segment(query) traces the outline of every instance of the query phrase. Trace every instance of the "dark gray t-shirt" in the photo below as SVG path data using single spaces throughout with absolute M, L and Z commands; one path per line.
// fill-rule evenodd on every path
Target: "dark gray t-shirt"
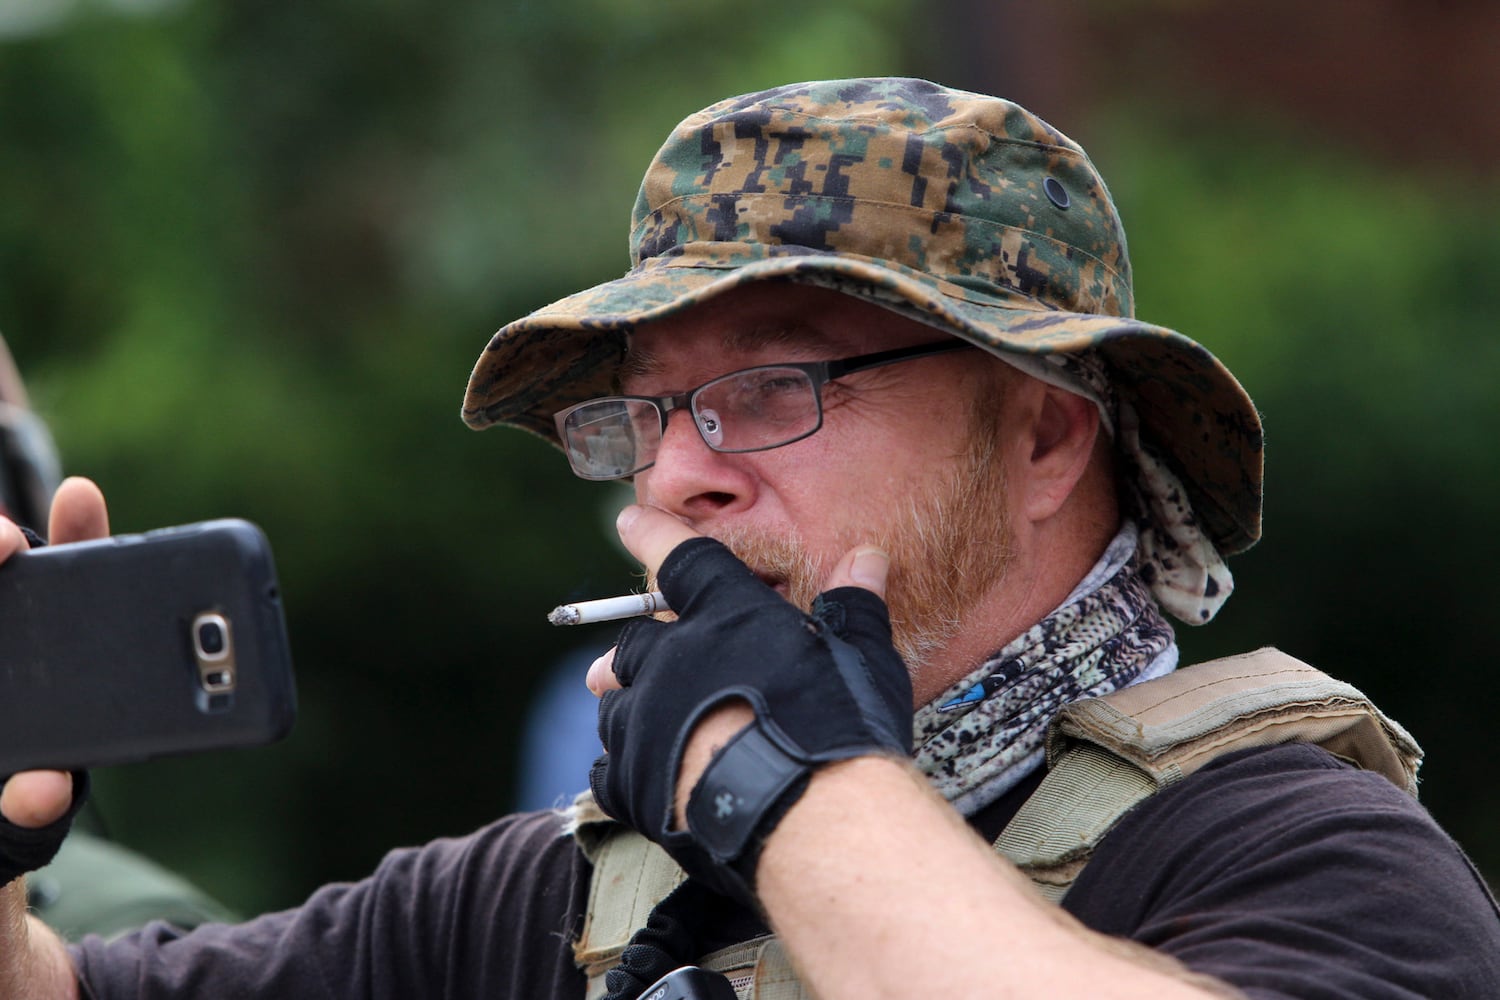
M 1294 745 L 1231 754 L 1134 809 L 1107 837 L 1065 901 L 1065 907 L 1092 929 L 1141 941 L 1260 998 L 1445 998 L 1500 998 L 1500 912 L 1468 860 L 1415 801 L 1379 776 L 1355 770 L 1314 747 Z M 236 926 L 206 926 L 184 935 L 158 923 L 115 943 L 87 938 L 73 950 L 87 993 L 96 998 L 214 996 L 290 998 L 582 998 L 585 984 L 569 950 L 581 922 L 590 871 L 554 814 L 534 813 L 504 819 L 469 836 L 391 853 L 368 880 L 321 889 L 302 907 Z M 980 818 L 980 829 L 992 830 L 1016 810 L 1030 787 L 1018 789 Z M 975 962 L 1004 962 L 1004 941 L 999 941 Z

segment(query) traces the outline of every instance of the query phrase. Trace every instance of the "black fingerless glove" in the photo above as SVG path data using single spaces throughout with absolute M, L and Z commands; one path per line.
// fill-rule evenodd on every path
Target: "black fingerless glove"
M 912 693 L 907 669 L 892 645 L 884 601 L 863 588 L 843 587 L 820 595 L 808 616 L 760 581 L 720 543 L 704 538 L 683 542 L 663 562 L 658 582 L 680 619 L 673 624 L 641 619 L 623 629 L 612 667 L 624 689 L 604 694 L 598 721 L 605 754 L 594 764 L 590 786 L 601 808 L 663 846 L 688 873 L 722 892 L 753 902 L 755 868 L 763 842 L 803 791 L 813 770 L 824 763 L 871 754 L 911 754 Z M 747 700 L 757 720 L 717 752 L 689 797 L 686 831 L 674 830 L 674 791 L 683 748 L 698 721 L 716 706 L 737 698 Z
M 0 816 L 0 886 L 8 884 L 19 876 L 43 867 L 55 857 L 71 827 L 73 820 L 86 801 L 89 789 L 89 777 L 86 771 L 76 771 L 72 773 L 73 783 L 72 803 L 67 813 L 49 825 L 39 828 L 21 827 Z M 0 788 L 4 787 L 6 779 L 0 780 Z

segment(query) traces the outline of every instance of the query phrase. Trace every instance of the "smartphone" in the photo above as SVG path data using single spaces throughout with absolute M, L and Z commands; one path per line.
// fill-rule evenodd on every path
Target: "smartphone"
M 35 768 L 77 769 L 139 761 L 157 756 L 270 743 L 287 734 L 295 717 L 295 690 L 282 606 L 269 544 L 261 529 L 244 520 L 224 519 L 18 553 L 0 566 L 0 776 Z
M 736 1000 L 736 990 L 724 975 L 693 966 L 685 966 L 668 974 L 642 992 L 636 1000 Z

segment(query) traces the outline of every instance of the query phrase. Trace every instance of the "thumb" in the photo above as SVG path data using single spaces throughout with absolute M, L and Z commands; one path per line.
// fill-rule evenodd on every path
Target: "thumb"
M 658 508 L 632 504 L 623 508 L 617 517 L 616 527 L 623 544 L 643 565 L 650 577 L 654 578 L 669 553 L 684 541 L 697 537 L 700 533 L 687 526 L 682 520 Z
M 827 591 L 846 586 L 856 586 L 870 591 L 884 600 L 890 561 L 888 554 L 878 547 L 871 545 L 860 545 L 851 550 L 841 558 L 824 582 L 822 590 Z
M 5 781 L 0 796 L 0 817 L 22 828 L 41 828 L 49 825 L 67 813 L 70 807 L 73 788 L 73 777 L 66 772 L 39 771 L 20 773 Z
M 602 697 L 607 691 L 622 689 L 621 685 L 613 670 L 613 661 L 617 646 L 611 648 L 594 660 L 588 669 L 585 680 L 586 687 L 597 697 Z
M 49 520 L 49 541 L 57 544 L 102 538 L 109 534 L 108 513 L 103 495 L 98 486 L 90 480 L 80 477 L 68 477 L 58 488 L 55 494 Z

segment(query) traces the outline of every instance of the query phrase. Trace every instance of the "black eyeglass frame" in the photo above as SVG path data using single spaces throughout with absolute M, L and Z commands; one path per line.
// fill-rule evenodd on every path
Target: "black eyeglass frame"
M 612 401 L 630 401 L 650 403 L 659 415 L 661 437 L 665 435 L 670 414 L 679 409 L 687 411 L 700 438 L 713 451 L 726 454 L 737 454 L 776 449 L 810 437 L 821 428 L 823 421 L 822 389 L 827 383 L 856 372 L 963 349 L 978 348 L 976 344 L 957 338 L 893 349 L 840 359 L 811 362 L 790 362 L 759 365 L 726 373 L 684 392 L 659 397 L 628 395 L 597 397 L 577 403 L 554 414 L 554 423 L 566 453 L 568 436 L 565 426 L 567 417 L 582 408 Z M 811 383 L 816 409 L 816 420 L 808 430 L 777 443 L 746 448 L 728 448 L 716 446 L 709 440 L 694 406 L 698 394 L 725 379 L 769 369 L 795 369 L 803 372 Z M 607 475 L 590 475 L 580 471 L 572 462 L 570 454 L 570 466 L 578 477 L 592 481 L 610 481 L 630 477 L 655 465 L 655 459 L 622 473 Z

